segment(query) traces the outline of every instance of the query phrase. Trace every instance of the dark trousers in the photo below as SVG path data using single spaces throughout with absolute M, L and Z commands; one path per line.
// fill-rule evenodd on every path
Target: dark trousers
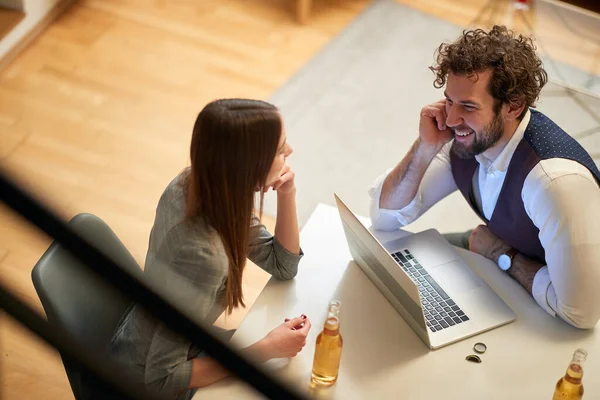
M 473 230 L 472 229 L 465 232 L 459 233 L 448 233 L 443 235 L 451 244 L 457 247 L 463 248 L 467 250 L 469 249 L 469 238 Z

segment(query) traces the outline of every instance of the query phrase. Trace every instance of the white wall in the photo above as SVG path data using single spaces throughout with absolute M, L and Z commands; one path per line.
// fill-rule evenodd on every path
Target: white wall
M 25 17 L 5 36 L 0 41 L 0 59 L 2 58 L 45 17 L 55 6 L 65 0 L 0 0 L 3 4 L 5 1 L 12 2 L 23 2 L 24 4 Z

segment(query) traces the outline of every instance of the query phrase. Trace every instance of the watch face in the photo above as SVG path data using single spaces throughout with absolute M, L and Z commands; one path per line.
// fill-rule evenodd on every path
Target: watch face
M 501 269 L 505 271 L 507 271 L 511 266 L 511 260 L 509 256 L 505 254 L 502 254 L 498 259 L 498 264 Z

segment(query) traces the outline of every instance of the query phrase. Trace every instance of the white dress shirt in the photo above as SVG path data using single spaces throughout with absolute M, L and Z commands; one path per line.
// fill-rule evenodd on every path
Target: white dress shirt
M 540 161 L 526 177 L 521 194 L 526 213 L 540 232 L 538 237 L 545 251 L 546 263 L 536 274 L 533 283 L 533 297 L 540 306 L 553 316 L 558 316 L 573 325 L 582 328 L 592 328 L 600 318 L 600 236 L 595 228 L 600 220 L 600 189 L 594 177 L 587 168 L 575 161 L 555 158 Z M 370 215 L 374 228 L 384 230 L 399 229 L 415 220 L 437 202 L 458 189 L 452 174 L 450 162 L 451 141 L 434 158 L 426 171 L 415 197 L 410 204 L 400 210 L 379 209 L 379 204 L 383 182 L 392 169 L 380 176 L 368 190 L 371 198 Z M 473 178 L 473 191 L 477 205 L 486 217 L 490 221 L 501 190 L 511 158 L 523 136 L 530 119 L 530 112 L 528 111 L 510 140 L 494 161 L 479 155 L 475 157 L 479 164 L 478 171 Z

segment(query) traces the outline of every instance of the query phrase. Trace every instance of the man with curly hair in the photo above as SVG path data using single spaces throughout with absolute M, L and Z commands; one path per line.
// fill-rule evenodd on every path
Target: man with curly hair
M 444 99 L 424 107 L 420 115 L 419 135 L 409 152 L 397 166 L 378 178 L 370 189 L 372 223 L 376 229 L 393 230 L 409 224 L 440 200 L 458 189 L 469 204 L 485 223 L 466 233 L 445 235 L 452 244 L 466 248 L 494 261 L 527 290 L 544 310 L 576 327 L 586 329 L 594 327 L 600 318 L 600 235 L 594 230 L 600 219 L 600 172 L 588 153 L 570 136 L 545 115 L 532 108 L 548 78 L 531 39 L 514 33 L 503 26 L 495 26 L 490 30 L 475 29 L 466 31 L 453 43 L 443 43 L 437 50 L 437 59 L 433 68 L 436 89 L 444 87 Z

